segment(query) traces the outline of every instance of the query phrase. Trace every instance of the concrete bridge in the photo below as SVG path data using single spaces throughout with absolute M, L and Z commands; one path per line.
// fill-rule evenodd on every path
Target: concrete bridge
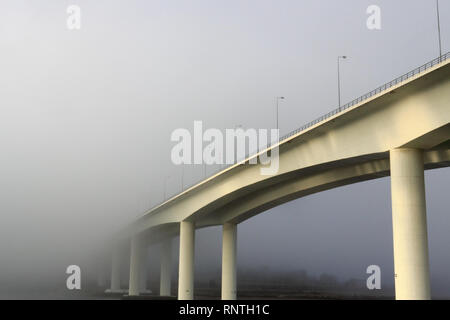
M 130 264 L 129 295 L 138 295 L 145 289 L 142 269 L 143 249 L 152 244 L 159 243 L 163 245 L 161 261 L 160 296 L 169 296 L 171 291 L 171 244 L 174 237 L 179 235 L 180 247 L 179 258 L 178 299 L 194 299 L 194 265 L 195 229 L 210 226 L 223 226 L 222 273 L 222 299 L 236 299 L 236 244 L 238 224 L 264 211 L 300 197 L 346 185 L 391 175 L 391 183 L 395 281 L 396 299 L 430 299 L 430 285 L 424 178 L 424 170 L 450 166 L 450 53 L 447 53 L 306 125 L 282 139 L 280 143 L 269 148 L 279 147 L 279 172 L 272 176 L 260 175 L 261 163 L 249 164 L 250 157 L 215 174 L 150 210 L 124 230 L 119 238 L 131 244 Z M 120 290 L 119 255 L 116 250 L 112 260 L 111 292 Z

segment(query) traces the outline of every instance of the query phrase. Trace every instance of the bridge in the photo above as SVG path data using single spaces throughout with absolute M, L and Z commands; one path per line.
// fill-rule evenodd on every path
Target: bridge
M 211 226 L 223 226 L 221 299 L 234 300 L 237 295 L 236 271 L 237 227 L 240 223 L 264 211 L 300 197 L 354 183 L 390 176 L 391 182 L 395 283 L 395 299 L 427 299 L 431 298 L 426 216 L 424 170 L 450 166 L 450 52 L 415 69 L 290 133 L 268 149 L 279 148 L 279 171 L 273 175 L 260 175 L 262 163 L 250 164 L 250 160 L 259 154 L 254 154 L 220 171 L 156 206 L 125 228 L 116 239 L 117 243 L 127 241 L 131 246 L 130 260 L 129 295 L 136 296 L 145 290 L 145 275 L 143 271 L 143 248 L 158 243 L 162 244 L 160 284 L 160 296 L 171 295 L 171 255 L 173 238 L 179 235 L 179 256 L 178 299 L 194 299 L 194 258 L 196 229 Z M 119 244 L 113 252 L 110 292 L 122 292 L 120 286 L 120 261 Z

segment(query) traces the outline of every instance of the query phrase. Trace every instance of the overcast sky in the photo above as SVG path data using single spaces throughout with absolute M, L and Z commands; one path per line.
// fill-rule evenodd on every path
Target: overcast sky
M 87 250 L 97 246 L 105 236 L 162 200 L 166 184 L 166 194 L 173 195 L 180 190 L 180 168 L 170 162 L 171 132 L 178 128 L 193 129 L 193 120 L 202 120 L 205 127 L 224 129 L 241 125 L 245 128 L 275 128 L 275 96 L 287 97 L 280 105 L 279 124 L 284 134 L 337 107 L 336 59 L 339 54 L 349 56 L 341 63 L 342 101 L 347 102 L 439 55 L 435 1 L 426 0 L 349 0 L 343 1 L 291 0 L 219 0 L 163 1 L 132 0 L 122 1 L 105 0 L 39 1 L 2 0 L 0 9 L 0 281 L 37 279 L 45 274 L 56 279 L 63 274 L 67 264 L 75 264 Z M 305 269 L 312 274 L 333 273 L 344 279 L 351 277 L 366 278 L 365 269 L 370 263 L 382 266 L 382 284 L 393 284 L 392 232 L 389 178 L 384 178 L 324 192 L 294 201 L 261 214 L 239 225 L 238 266 L 266 266 L 276 269 Z M 450 297 L 449 206 L 448 190 L 450 177 L 448 168 L 426 172 L 431 269 L 434 286 Z M 220 228 L 209 228 L 198 231 L 197 269 L 202 266 L 218 267 L 220 262 Z M 441 1 L 442 52 L 450 51 L 450 1 Z M 381 30 L 368 30 L 366 8 L 373 3 L 381 7 Z M 81 30 L 68 30 L 66 9 L 71 3 L 81 7 Z M 202 176 L 201 166 L 185 166 L 185 185 L 192 183 Z

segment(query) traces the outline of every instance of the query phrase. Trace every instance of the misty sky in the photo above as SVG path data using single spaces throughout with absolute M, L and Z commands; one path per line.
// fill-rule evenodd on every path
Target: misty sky
M 46 277 L 57 286 L 66 286 L 59 280 L 68 264 L 75 264 L 102 245 L 107 236 L 163 199 L 165 186 L 167 195 L 179 193 L 181 168 L 170 163 L 171 132 L 178 128 L 193 129 L 193 120 L 202 120 L 205 127 L 224 129 L 241 125 L 245 128 L 275 128 L 275 96 L 287 97 L 280 105 L 280 129 L 284 134 L 337 107 L 336 59 L 339 54 L 349 56 L 341 63 L 342 99 L 344 103 L 434 58 L 439 55 L 435 2 L 428 0 L 348 0 L 344 1 L 290 0 L 195 0 L 189 1 L 103 0 L 39 1 L 1 0 L 0 9 L 0 283 L 19 281 L 26 283 Z M 384 178 L 324 192 L 293 201 L 252 218 L 238 226 L 238 265 L 253 267 L 267 266 L 274 269 L 306 269 L 310 274 L 333 273 L 344 279 L 351 277 L 366 278 L 365 269 L 369 264 L 379 264 L 382 270 L 382 284 L 393 284 L 392 231 L 389 178 Z M 427 206 L 431 270 L 434 289 L 450 297 L 450 228 L 448 191 L 450 176 L 448 168 L 426 172 Z M 198 230 L 196 267 L 220 268 L 220 227 Z M 450 51 L 450 1 L 441 1 L 442 52 Z M 382 30 L 368 30 L 366 8 L 373 3 L 381 7 Z M 67 8 L 71 3 L 81 7 L 81 29 L 69 31 L 66 26 Z M 184 167 L 186 186 L 202 178 L 202 166 Z M 212 172 L 217 168 L 211 165 L 206 172 Z

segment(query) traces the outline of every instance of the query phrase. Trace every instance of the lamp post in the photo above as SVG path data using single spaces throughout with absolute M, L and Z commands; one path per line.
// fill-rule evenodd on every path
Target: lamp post
M 439 47 L 439 55 L 440 59 L 439 59 L 441 62 L 442 54 L 441 37 L 440 25 L 440 21 L 439 4 L 439 0 L 436 0 L 436 4 L 437 22 L 438 31 Z
M 341 107 L 341 103 L 340 82 L 340 59 L 345 59 L 348 57 L 346 56 L 338 56 L 337 61 L 338 80 L 338 105 L 339 109 Z
M 279 102 L 280 100 L 284 100 L 286 98 L 282 96 L 278 96 L 280 97 L 276 97 L 276 129 L 279 129 Z

